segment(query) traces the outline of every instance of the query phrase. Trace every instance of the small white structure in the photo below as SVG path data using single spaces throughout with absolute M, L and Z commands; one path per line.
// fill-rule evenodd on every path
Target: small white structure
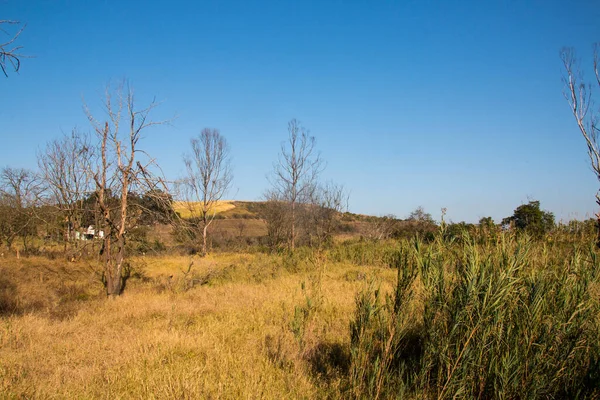
M 77 231 L 75 233 L 75 239 L 78 240 L 92 240 L 97 238 L 99 239 L 103 239 L 104 237 L 104 231 L 100 230 L 96 231 L 93 225 L 89 225 L 87 229 L 83 230 L 83 232 Z

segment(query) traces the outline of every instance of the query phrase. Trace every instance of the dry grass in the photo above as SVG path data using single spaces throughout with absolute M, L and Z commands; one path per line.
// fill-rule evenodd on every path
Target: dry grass
M 7 398 L 218 398 L 312 398 L 325 396 L 326 390 L 307 360 L 330 345 L 348 346 L 348 324 L 354 308 L 354 294 L 363 287 L 368 276 L 378 274 L 383 281 L 392 282 L 395 274 L 390 269 L 358 267 L 340 264 L 326 264 L 321 282 L 323 301 L 316 317 L 310 320 L 305 335 L 307 346 L 300 352 L 297 341 L 289 327 L 294 317 L 294 307 L 303 303 L 305 295 L 300 284 L 312 279 L 314 267 L 309 261 L 300 272 L 289 272 L 284 258 L 259 254 L 225 254 L 201 259 L 185 257 L 139 258 L 131 260 L 139 279 L 131 280 L 124 295 L 113 300 L 91 295 L 76 303 L 76 309 L 62 318 L 54 318 L 44 309 L 31 308 L 22 313 L 4 315 L 0 321 L 0 392 Z M 49 275 L 60 276 L 60 263 L 45 260 L 4 258 L 2 262 L 3 275 L 14 277 L 15 297 L 42 298 L 49 288 L 38 289 L 36 280 L 42 264 L 56 272 Z M 89 268 L 82 264 L 64 265 L 86 291 L 98 291 L 97 284 L 89 280 Z M 191 276 L 200 277 L 211 271 L 215 277 L 190 289 L 177 284 Z M 194 265 L 186 276 L 186 270 L 192 260 Z
M 201 204 L 202 203 L 198 202 L 174 201 L 173 206 L 174 211 L 178 213 L 183 218 L 190 218 L 196 216 L 196 217 L 202 215 Z M 224 200 L 216 203 L 212 211 L 213 211 L 217 214 L 236 208 L 233 201 Z
M 587 358 L 598 361 L 598 338 L 588 332 L 600 332 L 597 251 L 583 244 L 516 241 L 508 236 L 475 244 L 448 243 L 438 237 L 434 243 L 351 241 L 319 253 L 298 247 L 295 254 L 219 253 L 202 258 L 197 256 L 140 256 L 129 259 L 133 272 L 123 296 L 115 299 L 105 299 L 94 261 L 72 263 L 42 258 L 0 258 L 0 398 L 459 398 L 461 393 L 484 393 L 481 398 L 515 398 L 515 393 L 538 393 L 540 399 L 553 382 L 522 387 L 501 383 L 496 377 L 525 366 L 546 365 L 547 354 L 566 365 L 561 371 L 585 372 Z M 551 343 L 538 358 L 525 356 L 522 337 L 548 330 L 550 342 L 540 336 L 532 349 Z M 498 366 L 493 370 L 499 386 L 474 385 L 474 370 L 484 377 L 481 365 Z M 559 352 L 572 339 L 576 345 L 570 357 Z M 550 288 L 528 296 L 530 288 Z M 520 285 L 517 290 L 508 290 L 508 285 Z M 399 271 L 385 265 L 399 265 Z M 589 374 L 590 382 L 599 375 Z

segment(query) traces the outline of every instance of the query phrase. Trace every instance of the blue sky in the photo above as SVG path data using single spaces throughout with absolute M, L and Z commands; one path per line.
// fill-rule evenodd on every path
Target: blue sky
M 20 73 L 0 78 L 0 166 L 36 168 L 36 153 L 48 141 L 74 128 L 90 130 L 82 108 L 82 97 L 95 109 L 108 82 L 128 78 L 141 102 L 155 97 L 163 103 L 154 115 L 157 120 L 177 115 L 173 124 L 148 131 L 141 146 L 158 159 L 167 177 L 173 180 L 185 172 L 181 155 L 188 150 L 189 139 L 205 127 L 218 128 L 231 144 L 235 177 L 230 197 L 241 200 L 258 200 L 269 185 L 266 177 L 287 134 L 287 121 L 297 117 L 314 135 L 327 167 L 321 178 L 342 183 L 350 192 L 350 211 L 378 215 L 391 213 L 403 218 L 420 204 L 438 220 L 442 206 L 447 208 L 450 220 L 474 222 L 488 214 L 498 221 L 522 203 L 535 198 L 559 219 L 586 218 L 596 211 L 594 196 L 599 184 L 589 166 L 584 143 L 562 95 L 560 47 L 575 46 L 586 68 L 591 66 L 592 43 L 600 40 L 600 5 L 595 1 L 253 1 L 136 1 L 0 0 L 0 19 L 20 20 L 28 24 L 19 41 L 30 58 L 23 60 Z

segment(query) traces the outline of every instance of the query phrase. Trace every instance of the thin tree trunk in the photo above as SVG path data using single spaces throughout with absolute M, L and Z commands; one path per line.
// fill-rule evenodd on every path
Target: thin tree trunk
M 599 248 L 600 248 L 600 212 L 596 214 L 597 219 L 596 222 L 597 233 L 596 240 L 596 247 Z M 600 207 L 600 199 L 597 194 L 597 203 Z
M 204 224 L 202 238 L 203 239 L 202 256 L 206 256 L 207 252 L 207 232 L 208 226 L 205 222 Z
M 295 214 L 295 202 L 292 202 L 291 221 L 291 240 L 290 247 L 293 252 L 295 249 L 295 227 L 296 223 Z
M 107 296 L 114 297 L 119 296 L 122 292 L 126 278 L 123 274 L 124 250 L 125 241 L 123 237 L 116 238 L 116 248 L 113 253 L 112 240 L 109 238 L 105 238 L 104 244 L 106 292 Z
M 65 229 L 64 246 L 64 253 L 67 254 L 69 248 L 69 244 L 71 236 L 71 218 L 67 217 L 66 225 Z

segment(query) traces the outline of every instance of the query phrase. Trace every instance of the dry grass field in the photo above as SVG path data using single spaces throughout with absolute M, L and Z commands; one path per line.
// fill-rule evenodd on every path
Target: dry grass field
M 175 201 L 173 203 L 173 208 L 175 212 L 179 213 L 181 218 L 189 218 L 195 216 L 199 216 L 202 214 L 201 203 L 197 202 Z M 233 201 L 224 200 L 218 202 L 214 207 L 213 211 L 217 214 L 223 213 L 223 212 L 234 209 L 236 207 Z
M 253 250 L 242 253 L 222 252 L 205 257 L 164 255 L 130 257 L 132 272 L 123 295 L 113 299 L 105 298 L 96 260 L 70 262 L 57 258 L 3 256 L 0 260 L 0 398 L 117 398 L 196 399 L 431 398 L 515 398 L 525 392 L 529 398 L 599 398 L 600 388 L 600 262 L 591 246 L 558 238 L 537 242 L 502 235 L 496 238 L 482 238 L 480 243 L 400 241 L 379 242 L 354 240 L 320 252 L 300 247 L 294 254 L 269 254 Z
M 0 328 L 0 391 L 5 398 L 125 398 L 315 398 L 325 394 L 312 369 L 317 368 L 318 359 L 311 364 L 309 351 L 325 351 L 348 343 L 348 325 L 353 311 L 355 293 L 365 284 L 367 276 L 376 276 L 391 283 L 395 274 L 389 268 L 352 266 L 327 263 L 323 264 L 322 289 L 323 305 L 308 325 L 302 352 L 291 328 L 295 307 L 304 303 L 306 295 L 301 286 L 314 280 L 314 267 L 309 260 L 298 260 L 301 265 L 285 267 L 283 257 L 258 254 L 224 254 L 208 258 L 171 257 L 136 258 L 132 262 L 139 275 L 130 280 L 123 296 L 109 301 L 102 294 L 102 287 L 90 266 L 35 258 L 22 259 L 4 258 L 0 261 L 4 289 L 11 290 L 10 297 L 18 299 L 17 313 L 2 317 Z M 192 260 L 193 265 L 187 279 L 185 273 Z

